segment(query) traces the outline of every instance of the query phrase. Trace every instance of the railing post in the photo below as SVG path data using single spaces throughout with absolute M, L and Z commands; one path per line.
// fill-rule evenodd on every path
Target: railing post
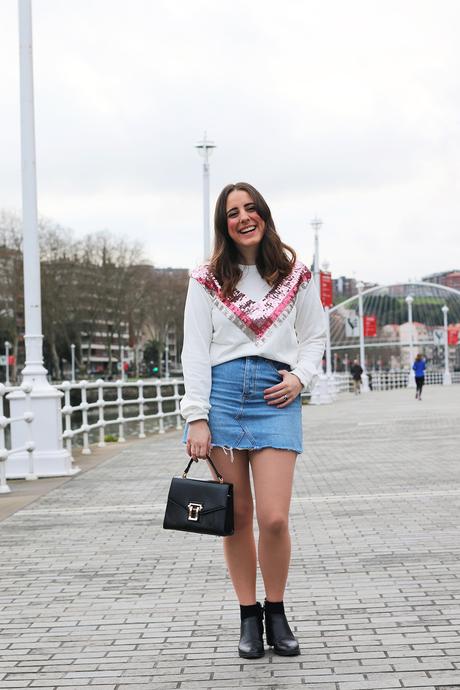
M 176 423 L 176 427 L 177 431 L 182 429 L 182 417 L 180 411 L 180 406 L 179 383 L 176 381 L 174 381 L 174 393 L 175 403 Z
M 72 453 L 72 439 L 73 435 L 71 425 L 72 406 L 71 405 L 70 396 L 71 384 L 67 381 L 62 384 L 64 391 L 64 405 L 61 411 L 64 416 L 64 424 L 65 430 L 63 434 L 63 438 L 65 442 L 66 448 L 70 456 Z
M 141 379 L 137 383 L 139 389 L 138 392 L 139 414 L 139 438 L 146 438 L 145 430 L 144 411 L 144 405 L 145 401 L 143 389 L 144 383 Z
M 82 380 L 79 385 L 81 392 L 81 400 L 82 422 L 82 428 L 83 442 L 82 455 L 88 455 L 92 452 L 89 445 L 89 436 L 88 413 L 87 392 L 86 387 L 88 382 L 86 380 Z
M 104 397 L 104 390 L 103 386 L 104 382 L 101 378 L 96 381 L 98 385 L 98 400 L 97 398 L 98 412 L 99 438 L 98 447 L 105 447 L 105 429 L 104 408 L 105 404 Z
M 119 426 L 118 443 L 122 443 L 125 442 L 124 433 L 124 428 L 123 405 L 123 397 L 122 393 L 123 389 L 123 381 L 119 379 L 116 383 L 117 387 L 118 419 Z
M 162 399 L 161 386 L 161 382 L 156 384 L 157 402 L 158 409 L 159 429 L 159 433 L 161 434 L 165 432 L 164 425 L 163 412 Z
M 24 383 L 21 387 L 25 394 L 25 409 L 23 415 L 24 422 L 26 423 L 26 442 L 25 446 L 28 454 L 28 472 L 25 477 L 26 480 L 37 480 L 39 476 L 35 473 L 34 462 L 34 455 L 35 445 L 32 438 L 31 424 L 34 419 L 34 414 L 31 409 L 31 397 L 32 385 L 28 383 Z

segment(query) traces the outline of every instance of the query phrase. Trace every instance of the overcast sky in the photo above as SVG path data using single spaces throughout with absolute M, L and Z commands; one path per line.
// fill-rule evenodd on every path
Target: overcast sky
M 240 180 L 252 182 L 267 199 L 281 237 L 296 248 L 300 258 L 310 264 L 313 250 L 312 217 L 321 217 L 320 263 L 327 261 L 334 276 L 347 275 L 386 284 L 460 266 L 459 236 L 460 218 L 459 164 L 460 160 L 460 2 L 453 0 L 231 0 L 32 0 L 39 213 L 81 234 L 103 229 L 144 242 L 146 258 L 161 266 L 191 267 L 200 262 L 202 249 L 202 168 L 194 146 L 206 130 L 217 146 L 211 160 L 211 208 L 223 185 Z M 17 1 L 0 1 L 0 208 L 20 210 L 19 78 Z

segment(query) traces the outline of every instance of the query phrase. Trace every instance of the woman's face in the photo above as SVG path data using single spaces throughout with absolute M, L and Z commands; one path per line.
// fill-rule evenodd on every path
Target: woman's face
M 233 190 L 227 197 L 226 209 L 228 233 L 242 256 L 247 259 L 254 260 L 257 253 L 257 248 L 263 238 L 265 231 L 265 222 L 257 213 L 255 204 L 248 192 L 241 190 Z

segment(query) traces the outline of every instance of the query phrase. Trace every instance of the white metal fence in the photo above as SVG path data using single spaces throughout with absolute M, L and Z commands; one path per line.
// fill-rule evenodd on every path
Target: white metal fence
M 166 427 L 183 428 L 179 405 L 183 392 L 183 380 L 169 379 L 165 380 L 125 382 L 121 381 L 109 382 L 98 380 L 94 382 L 82 381 L 75 383 L 66 382 L 56 387 L 64 393 L 64 402 L 62 410 L 64 431 L 63 439 L 70 453 L 74 442 L 81 443 L 83 454 L 91 454 L 90 444 L 96 442 L 99 447 L 105 446 L 110 432 L 110 440 L 124 441 L 127 434 L 135 434 L 140 438 L 145 438 L 146 431 L 164 433 Z
M 373 390 L 380 391 L 407 387 L 409 379 L 409 370 L 395 370 L 393 371 L 377 371 L 367 372 L 370 377 L 370 384 Z M 353 391 L 353 380 L 349 373 L 336 372 L 333 376 L 336 386 L 336 391 L 339 393 Z M 443 371 L 427 371 L 425 374 L 425 385 L 443 384 Z M 451 372 L 452 383 L 460 383 L 460 372 Z

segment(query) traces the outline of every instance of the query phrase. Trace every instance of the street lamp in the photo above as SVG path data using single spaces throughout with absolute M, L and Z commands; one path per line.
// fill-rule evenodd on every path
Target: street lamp
M 9 352 L 11 345 L 8 341 L 5 341 L 5 385 L 8 386 L 10 385 L 9 374 Z
M 124 347 L 121 343 L 120 348 L 120 352 L 119 357 L 120 355 L 121 375 L 121 381 L 124 381 L 125 379 L 124 362 Z
M 442 308 L 444 323 L 444 348 L 445 368 L 443 376 L 443 385 L 451 385 L 452 381 L 451 376 L 449 369 L 449 364 L 448 335 L 448 328 L 447 317 L 449 309 L 446 304 Z
M 72 384 L 76 383 L 75 376 L 75 344 L 72 343 L 70 346 L 71 348 L 71 382 Z
M 320 280 L 319 257 L 319 239 L 318 234 L 323 224 L 321 220 L 317 216 L 311 221 L 311 225 L 314 230 L 314 263 L 313 267 L 315 283 L 319 293 L 320 291 Z
M 216 146 L 213 142 L 208 140 L 206 132 L 205 132 L 202 141 L 195 145 L 195 147 L 198 151 L 199 155 L 203 158 L 203 242 L 204 261 L 208 260 L 210 253 L 210 226 L 209 203 L 209 157 Z
M 358 302 L 359 322 L 360 326 L 359 330 L 360 344 L 360 363 L 363 371 L 362 376 L 362 392 L 369 392 L 369 388 L 368 377 L 366 369 L 365 356 L 364 331 L 364 324 L 363 301 L 362 293 L 364 286 L 363 282 L 358 282 L 357 286 L 358 292 Z
M 12 417 L 22 418 L 25 413 L 32 413 L 31 434 L 35 445 L 34 458 L 36 475 L 54 476 L 73 474 L 72 459 L 69 452 L 63 448 L 62 433 L 61 392 L 49 384 L 46 370 L 43 364 L 43 342 L 41 312 L 40 264 L 38 232 L 35 137 L 31 0 L 19 0 L 20 114 L 23 241 L 25 341 L 25 366 L 22 372 L 22 383 L 32 386 L 31 402 L 26 403 L 26 396 L 23 390 L 17 390 L 8 395 Z M 19 450 L 8 460 L 7 473 L 15 477 L 30 475 L 28 452 Z M 11 444 L 13 448 L 25 448 L 29 438 L 24 425 L 11 425 Z
M 412 310 L 412 306 L 414 299 L 410 294 L 405 299 L 408 309 L 409 338 L 409 371 L 408 388 L 416 388 L 415 377 L 415 373 L 413 369 L 414 354 L 413 353 L 413 325 Z

